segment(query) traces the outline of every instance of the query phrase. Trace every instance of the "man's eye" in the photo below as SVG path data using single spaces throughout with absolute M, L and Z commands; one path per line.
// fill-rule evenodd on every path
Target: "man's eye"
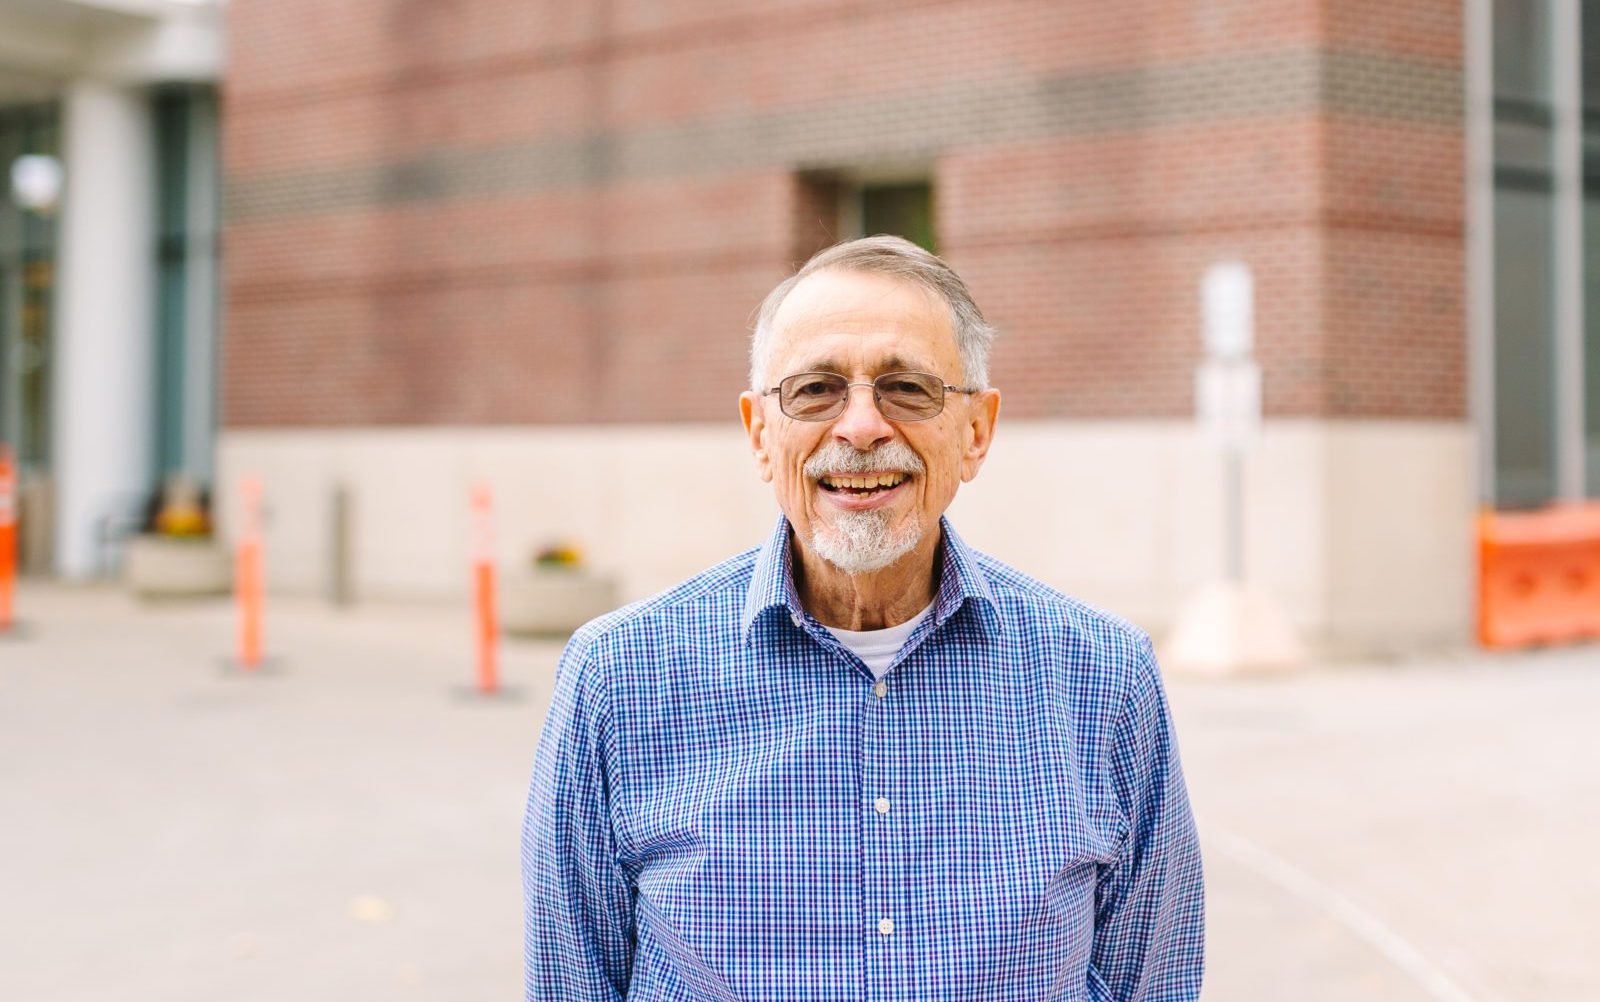
M 833 382 L 822 380 L 803 381 L 794 387 L 793 392 L 796 396 L 823 396 L 835 391 Z
M 905 396 L 927 396 L 929 392 L 928 388 L 919 382 L 911 381 L 894 381 L 884 386 L 884 392 Z

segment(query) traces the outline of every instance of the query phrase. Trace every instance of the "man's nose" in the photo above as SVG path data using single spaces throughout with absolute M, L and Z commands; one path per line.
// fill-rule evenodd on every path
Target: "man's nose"
M 876 405 L 874 387 L 870 385 L 855 385 L 848 389 L 844 412 L 835 421 L 832 430 L 834 436 L 847 442 L 860 451 L 866 451 L 891 438 L 896 430 L 884 417 Z

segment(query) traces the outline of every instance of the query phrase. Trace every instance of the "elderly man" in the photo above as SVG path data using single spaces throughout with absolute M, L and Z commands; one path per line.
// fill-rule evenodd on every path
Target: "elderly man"
M 1088 1000 L 1195 1000 L 1202 980 L 1203 905 L 1199 850 L 1156 662 L 1148 638 L 1126 622 L 1083 605 L 964 545 L 943 515 L 961 482 L 975 478 L 993 440 L 1000 394 L 986 386 L 986 353 L 993 335 L 960 278 L 942 260 L 899 238 L 873 237 L 828 248 L 767 296 L 752 341 L 752 387 L 739 404 L 759 475 L 774 486 L 783 515 L 766 544 L 581 629 L 567 647 L 537 755 L 523 838 L 529 1000 Z

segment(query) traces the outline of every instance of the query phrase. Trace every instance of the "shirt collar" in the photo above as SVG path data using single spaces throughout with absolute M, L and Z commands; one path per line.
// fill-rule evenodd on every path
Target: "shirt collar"
M 786 517 L 780 516 L 774 530 L 757 555 L 740 623 L 742 640 L 749 643 L 753 626 L 770 610 L 780 609 L 801 624 L 809 618 L 799 601 L 792 574 L 791 526 Z M 942 559 L 940 563 L 940 580 L 934 609 L 925 628 L 936 628 L 968 602 L 974 600 L 975 610 L 992 618 L 997 615 L 995 599 L 987 579 L 977 564 L 974 554 L 964 543 L 944 516 L 938 523 L 942 534 Z

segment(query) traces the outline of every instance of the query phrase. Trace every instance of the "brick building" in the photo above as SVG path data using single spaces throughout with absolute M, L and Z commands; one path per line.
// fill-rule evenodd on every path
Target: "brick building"
M 1070 591 L 1161 629 L 1185 593 L 1221 570 L 1221 479 L 1193 421 L 1201 274 L 1214 260 L 1238 258 L 1253 267 L 1266 418 L 1246 469 L 1246 569 L 1317 643 L 1364 647 L 1465 639 L 1471 597 L 1470 517 L 1481 500 L 1531 504 L 1583 491 L 1584 447 L 1600 440 L 1600 392 L 1583 394 L 1582 245 L 1571 243 L 1575 125 L 1582 79 L 1576 4 L 1474 0 L 1100 3 L 804 0 L 777 3 L 483 0 L 232 0 L 224 123 L 226 306 L 219 461 L 225 476 L 259 471 L 272 498 L 273 580 L 282 588 L 321 589 L 337 550 L 364 594 L 451 593 L 465 588 L 467 484 L 482 478 L 497 488 L 500 557 L 511 563 L 548 538 L 574 537 L 634 598 L 757 541 L 776 512 L 736 428 L 750 314 L 767 290 L 813 250 L 853 232 L 901 231 L 930 243 L 962 273 L 999 329 L 991 379 L 1004 393 L 1001 431 L 989 465 L 952 509 L 968 540 Z M 1531 166 L 1507 164 L 1519 127 L 1552 154 Z M 1543 277 L 1544 320 L 1511 309 Z M 351 498 L 346 532 L 330 514 L 336 487 Z

